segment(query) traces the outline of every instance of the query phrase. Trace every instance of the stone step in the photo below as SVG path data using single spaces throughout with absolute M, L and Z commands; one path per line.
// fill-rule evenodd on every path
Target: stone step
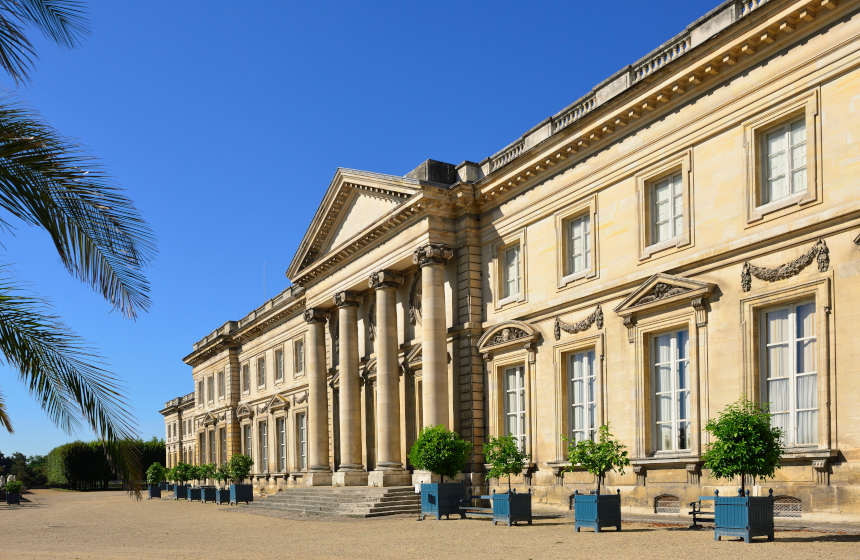
M 287 489 L 272 495 L 262 497 L 243 508 L 247 512 L 279 516 L 304 515 L 362 517 L 377 517 L 387 515 L 417 515 L 420 510 L 420 496 L 414 493 L 413 486 L 405 487 L 323 487 Z

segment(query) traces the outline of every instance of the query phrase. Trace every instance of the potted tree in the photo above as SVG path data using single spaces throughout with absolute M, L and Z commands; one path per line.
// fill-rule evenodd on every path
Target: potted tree
M 174 489 L 175 474 L 174 467 L 166 469 L 165 473 L 166 485 L 166 491 L 173 491 Z
M 219 505 L 225 503 L 229 503 L 229 488 L 224 487 L 225 482 L 230 478 L 230 474 L 226 464 L 220 464 L 215 471 L 214 477 L 218 484 L 215 490 L 215 503 Z
M 472 445 L 465 441 L 455 432 L 449 431 L 443 426 L 432 426 L 424 429 L 410 450 L 409 459 L 414 468 L 429 471 L 440 476 L 440 483 L 425 483 L 421 485 L 421 510 L 422 518 L 429 514 L 434 514 L 438 520 L 443 514 L 447 517 L 452 513 L 460 513 L 460 505 L 464 495 L 464 486 L 460 483 L 444 483 L 444 476 L 454 477 L 464 469 Z
M 201 469 L 202 465 L 191 465 L 189 471 L 189 478 L 197 484 L 188 488 L 188 493 L 187 497 L 188 501 L 201 501 L 201 488 L 200 484 L 201 476 Z
M 243 501 L 247 503 L 253 500 L 253 488 L 251 484 L 246 484 L 242 483 L 249 475 L 253 461 L 249 456 L 241 454 L 236 454 L 231 457 L 227 467 L 229 477 L 232 482 L 230 486 L 229 501 L 230 505 Z
M 528 456 L 520 450 L 515 439 L 511 435 L 496 438 L 490 437 L 488 442 L 484 447 L 485 458 L 490 467 L 487 473 L 487 477 L 498 479 L 507 475 L 508 491 L 503 493 L 493 492 L 492 497 L 493 523 L 506 522 L 508 526 L 520 521 L 526 521 L 532 525 L 531 491 L 519 494 L 511 488 L 511 475 L 520 474 L 526 467 Z
M 174 472 L 175 489 L 174 492 L 174 499 L 188 499 L 188 491 L 189 487 L 187 483 L 192 477 L 192 467 L 189 463 L 180 462 L 173 468 Z
M 782 430 L 771 425 L 771 416 L 767 410 L 748 400 L 742 399 L 727 406 L 716 419 L 710 419 L 706 425 L 706 430 L 715 437 L 703 457 L 705 466 L 717 479 L 733 479 L 739 476 L 741 485 L 736 496 L 721 498 L 716 490 L 714 501 L 715 541 L 722 536 L 742 537 L 746 543 L 754 536 L 766 536 L 770 542 L 774 537 L 773 506 L 773 491 L 766 497 L 751 496 L 746 488 L 746 478 L 772 478 L 780 463 Z
M 14 480 L 6 482 L 5 486 L 6 498 L 7 505 L 20 504 L 21 494 L 23 485 L 20 481 Z
M 591 440 L 572 441 L 568 440 L 568 459 L 570 463 L 568 470 L 584 469 L 593 474 L 596 480 L 596 490 L 589 494 L 581 494 L 577 491 L 574 492 L 574 513 L 575 529 L 578 533 L 581 527 L 592 527 L 596 532 L 600 532 L 601 528 L 613 526 L 620 532 L 621 528 L 620 489 L 615 494 L 599 494 L 607 472 L 614 471 L 624 475 L 624 467 L 629 465 L 628 454 L 624 446 L 612 436 L 607 425 L 601 425 L 599 429 L 599 435 L 597 443 Z
M 215 501 L 215 495 L 216 489 L 215 485 L 210 485 L 209 482 L 214 481 L 216 469 L 215 464 L 204 464 L 199 466 L 199 470 L 201 493 L 201 502 Z
M 161 484 L 165 478 L 165 468 L 158 462 L 154 462 L 146 469 L 146 479 L 148 487 L 148 493 L 149 499 L 161 497 Z

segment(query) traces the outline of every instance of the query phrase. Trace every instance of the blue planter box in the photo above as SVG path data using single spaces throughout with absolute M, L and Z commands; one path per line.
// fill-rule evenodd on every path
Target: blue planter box
M 166 482 L 162 482 L 160 483 L 159 484 L 159 489 L 163 491 L 168 490 L 168 486 Z
M 748 489 L 745 497 L 739 489 L 739 495 L 735 497 L 720 497 L 717 490 L 714 498 L 715 540 L 719 540 L 723 536 L 742 537 L 748 544 L 754 536 L 766 536 L 769 542 L 774 540 L 773 501 L 773 490 L 771 489 L 767 497 L 750 497 Z
M 148 485 L 148 495 L 149 499 L 157 498 L 161 498 L 161 487 L 158 485 Z
M 493 522 L 494 526 L 497 522 L 504 522 L 509 526 L 517 522 L 524 521 L 531 525 L 532 523 L 531 492 L 518 494 L 515 489 L 511 492 L 501 493 L 493 493 L 492 498 Z
M 174 499 L 176 500 L 183 499 L 187 499 L 188 495 L 188 491 L 189 487 L 187 485 L 179 484 L 174 485 Z
M 215 501 L 216 497 L 216 487 L 212 486 L 202 486 L 201 489 L 201 498 L 202 502 Z
M 421 511 L 422 519 L 428 515 L 432 515 L 439 519 L 444 515 L 448 518 L 452 514 L 460 514 L 460 506 L 465 494 L 465 487 L 460 483 L 427 483 L 421 485 Z
M 7 505 L 11 505 L 16 504 L 20 505 L 20 494 L 12 493 L 8 493 L 7 491 L 6 496 L 6 501 Z
M 201 501 L 201 487 L 189 487 L 188 490 L 187 497 L 188 501 Z
M 579 532 L 581 527 L 591 527 L 597 532 L 606 527 L 615 527 L 617 531 L 621 531 L 620 490 L 615 494 L 580 494 L 575 490 L 574 497 L 575 532 Z
M 253 501 L 253 487 L 249 484 L 231 484 L 229 491 L 229 502 L 231 505 L 240 502 L 240 501 L 248 503 Z
M 219 488 L 221 487 L 215 489 L 215 502 L 217 505 L 229 503 L 230 492 L 229 488 Z

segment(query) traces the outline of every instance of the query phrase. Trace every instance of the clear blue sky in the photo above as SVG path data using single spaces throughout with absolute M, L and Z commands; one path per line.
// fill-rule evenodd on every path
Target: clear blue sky
M 31 83 L 14 93 L 66 135 L 82 142 L 129 193 L 156 232 L 160 253 L 148 272 L 153 286 L 153 309 L 135 322 L 125 320 L 95 294 L 65 273 L 45 234 L 25 227 L 0 239 L 0 263 L 11 263 L 14 276 L 30 290 L 47 298 L 70 327 L 92 344 L 123 379 L 143 437 L 164 436 L 159 410 L 167 399 L 192 391 L 190 368 L 182 363 L 193 342 L 228 319 L 237 319 L 288 285 L 284 272 L 337 166 L 403 175 L 427 157 L 455 163 L 482 160 L 619 69 L 641 57 L 718 4 L 718 0 L 656 1 L 643 8 L 641 1 L 583 2 L 363 2 L 359 3 L 172 0 L 90 2 L 91 34 L 82 47 L 69 51 L 39 41 L 41 57 Z M 0 385 L 16 430 L 13 436 L 0 431 L 1 452 L 43 453 L 72 438 L 92 438 L 88 430 L 66 435 L 48 421 L 10 368 L 0 365 Z M 2 76 L 0 87 L 11 88 L 9 80 Z

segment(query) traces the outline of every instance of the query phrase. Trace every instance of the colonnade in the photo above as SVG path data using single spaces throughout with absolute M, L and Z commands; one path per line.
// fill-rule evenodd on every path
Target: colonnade
M 377 378 L 376 383 L 376 469 L 368 474 L 362 462 L 361 427 L 361 404 L 359 372 L 357 293 L 347 291 L 339 292 L 333 296 L 338 315 L 338 391 L 340 463 L 336 472 L 330 470 L 325 336 L 324 329 L 325 313 L 316 307 L 306 310 L 305 319 L 308 323 L 308 361 L 309 412 L 308 423 L 309 469 L 307 485 L 370 485 L 379 486 L 409 484 L 411 479 L 400 459 L 401 433 L 397 322 L 396 317 L 396 291 L 402 280 L 402 274 L 385 268 L 371 273 L 368 286 L 374 291 L 376 328 L 375 345 Z M 424 426 L 449 424 L 448 402 L 449 396 L 447 364 L 447 334 L 444 292 L 445 264 L 452 256 L 453 250 L 442 244 L 428 244 L 415 251 L 413 259 L 421 273 L 422 353 L 422 420 Z

